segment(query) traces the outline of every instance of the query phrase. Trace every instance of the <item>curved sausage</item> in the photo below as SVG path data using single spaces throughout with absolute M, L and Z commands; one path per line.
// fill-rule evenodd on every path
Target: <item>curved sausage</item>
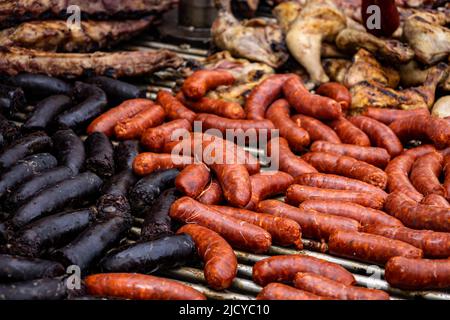
M 196 116 L 195 112 L 190 110 L 182 104 L 179 100 L 172 96 L 170 92 L 164 90 L 160 90 L 157 95 L 157 103 L 162 106 L 166 114 L 166 117 L 171 120 L 184 119 L 188 120 L 192 124 Z
M 85 142 L 87 156 L 86 163 L 86 169 L 91 171 L 104 178 L 107 177 L 111 177 L 114 173 L 115 169 L 114 158 L 114 153 L 113 146 L 109 138 L 104 134 L 100 132 L 94 132 L 93 134 L 89 135 Z
M 285 301 L 292 300 L 326 300 L 326 298 L 315 295 L 311 293 L 296 289 L 290 286 L 279 283 L 271 283 L 265 286 L 255 299 L 260 300 L 281 300 Z
M 3 282 L 11 282 L 24 281 L 36 279 L 57 277 L 64 274 L 64 268 L 60 263 L 39 259 L 34 259 L 17 256 L 8 255 L 4 254 L 0 254 L 0 280 Z
M 208 205 L 217 205 L 221 204 L 224 200 L 223 193 L 222 189 L 218 181 L 214 178 L 213 178 L 208 185 L 196 199 L 198 201 L 203 204 Z
M 12 283 L 10 284 L 0 284 L 0 300 L 62 300 L 68 296 L 68 287 L 65 278 L 57 277 L 59 278 L 55 278 L 32 280 Z
M 261 228 L 246 222 L 227 216 L 225 216 L 208 206 L 202 204 L 188 197 L 183 197 L 175 202 L 171 207 L 170 214 L 172 218 L 185 223 L 196 223 L 212 230 L 216 232 L 226 239 L 232 245 L 252 252 L 259 253 L 265 252 L 270 248 L 272 241 L 270 234 Z
M 188 165 L 193 163 L 193 158 L 188 156 L 180 156 L 169 154 L 145 153 L 140 153 L 135 159 L 133 163 L 133 169 L 136 174 L 140 176 L 148 175 L 156 171 L 162 170 L 175 169 L 173 168 L 182 169 Z
M 87 82 L 95 85 L 101 88 L 107 95 L 109 100 L 114 103 L 120 103 L 128 100 L 140 98 L 144 98 L 146 95 L 146 90 L 139 89 L 138 87 L 132 84 L 122 81 L 108 77 L 102 76 L 97 76 L 88 79 Z
M 444 164 L 443 169 L 445 176 L 444 184 L 443 184 L 445 191 L 445 196 L 448 201 L 450 201 L 450 153 L 444 157 Z
M 361 130 L 354 125 L 349 121 L 343 117 L 335 120 L 330 123 L 330 127 L 334 130 L 339 137 L 342 143 L 360 146 L 365 147 L 370 147 L 371 143 L 368 136 Z
M 401 155 L 392 160 L 388 165 L 385 171 L 388 177 L 388 186 L 387 188 L 389 192 L 400 192 L 406 195 L 413 200 L 419 202 L 423 199 L 423 195 L 417 191 L 411 182 L 409 178 L 409 174 L 411 170 L 415 160 L 415 158 L 406 154 Z
M 53 148 L 55 152 L 55 155 L 58 160 L 59 165 L 65 166 L 69 168 L 76 175 L 83 169 L 85 161 L 86 155 L 85 147 L 83 142 L 77 134 L 71 129 L 65 130 L 60 130 L 55 133 L 52 137 L 53 143 Z
M 317 94 L 323 96 L 328 97 L 338 102 L 341 106 L 343 111 L 347 110 L 351 107 L 352 97 L 350 91 L 343 85 L 339 83 L 333 82 L 328 82 L 330 83 L 325 83 L 320 86 L 317 90 Z
M 341 140 L 334 130 L 329 127 L 319 120 L 314 118 L 303 115 L 294 115 L 291 119 L 295 122 L 297 126 L 302 128 L 308 132 L 311 141 L 320 141 L 318 140 L 327 141 L 333 143 L 340 144 Z
M 128 170 L 132 169 L 133 162 L 136 157 L 139 153 L 139 142 L 135 140 L 130 140 L 126 141 L 121 141 L 114 150 L 114 160 L 117 172 Z
M 421 204 L 430 205 L 447 208 L 450 208 L 450 204 L 443 196 L 435 194 L 431 194 L 427 196 L 421 201 Z
M 414 187 L 421 193 L 425 196 L 432 194 L 443 195 L 445 190 L 441 184 L 439 180 L 443 167 L 444 158 L 440 153 L 436 152 L 432 152 L 416 159 L 412 168 L 410 176 L 410 179 Z
M 175 181 L 176 188 L 186 195 L 193 198 L 197 198 L 203 191 L 210 181 L 211 175 L 209 168 L 205 164 L 202 163 L 198 164 L 192 164 L 183 169 L 177 177 Z
M 384 108 L 377 108 L 367 107 L 362 114 L 362 115 L 376 120 L 389 126 L 392 123 L 400 119 L 403 119 L 411 116 L 420 115 L 430 116 L 429 110 L 425 108 L 421 108 L 412 110 L 399 110 Z
M 229 72 L 225 70 L 200 70 L 195 72 L 190 76 L 186 79 L 182 87 L 182 91 L 187 97 L 195 100 L 204 97 L 209 90 L 213 90 L 218 87 L 224 85 L 228 86 L 233 84 L 235 80 L 234 76 Z
M 166 115 L 164 109 L 158 105 L 154 104 L 146 108 L 132 117 L 118 122 L 114 128 L 116 137 L 120 140 L 126 140 L 139 139 L 147 128 L 155 127 L 163 123 Z
M 204 272 L 205 278 L 208 284 L 215 290 L 222 290 L 230 287 L 237 273 L 237 258 L 232 248 L 220 235 L 213 231 L 201 226 L 191 224 L 184 226 L 177 231 L 178 234 L 183 233 L 190 235 L 194 241 L 199 255 L 205 263 Z
M 23 128 L 29 131 L 44 130 L 50 125 L 52 120 L 59 114 L 66 110 L 70 106 L 72 101 L 69 96 L 63 95 L 54 95 L 56 96 L 51 96 L 41 101 L 36 105 L 35 110 L 30 118 L 26 122 L 23 126 Z
M 187 100 L 181 92 L 177 94 L 177 99 L 192 110 L 197 113 L 207 113 L 216 115 L 222 117 L 226 118 L 239 120 L 240 119 L 245 119 L 246 117 L 245 111 L 239 103 L 220 99 L 216 99 L 205 97 L 203 97 L 198 100 Z
M 141 138 L 141 143 L 144 147 L 150 151 L 155 152 L 162 152 L 164 148 L 165 144 L 173 141 L 172 137 L 175 137 L 184 130 L 188 132 L 192 131 L 192 127 L 190 122 L 185 119 L 179 119 L 169 122 L 165 123 L 157 127 L 151 128 L 145 130 Z

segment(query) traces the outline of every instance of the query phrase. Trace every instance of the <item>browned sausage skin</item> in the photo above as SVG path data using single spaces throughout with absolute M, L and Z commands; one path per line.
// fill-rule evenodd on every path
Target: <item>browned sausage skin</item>
M 271 283 L 266 286 L 263 289 L 258 295 L 256 299 L 259 300 L 281 300 L 285 301 L 290 300 L 298 300 L 298 301 L 302 300 L 306 301 L 311 300 L 328 300 L 327 298 L 321 297 L 305 291 L 299 290 L 290 286 L 284 284 L 278 283 Z
M 235 81 L 234 76 L 229 72 L 225 70 L 201 70 L 195 72 L 185 80 L 182 89 L 183 93 L 189 98 L 194 99 L 199 99 L 205 96 L 208 91 L 216 88 L 223 85 L 232 85 Z
M 291 119 L 295 122 L 297 126 L 302 128 L 308 132 L 311 141 L 326 141 L 332 143 L 338 144 L 342 143 L 339 137 L 334 130 L 329 127 L 321 121 L 314 118 L 303 115 L 294 115 Z
M 196 200 L 203 204 L 208 205 L 217 205 L 221 204 L 224 200 L 223 193 L 222 189 L 218 181 L 214 178 L 210 181 L 210 183 L 197 198 Z
M 115 127 L 115 134 L 118 139 L 123 140 L 127 140 L 140 139 L 144 131 L 148 128 L 157 126 L 163 123 L 165 116 L 165 112 L 163 108 L 159 105 L 153 104 L 153 106 L 146 108 L 131 118 L 126 119 L 117 123 Z
M 182 133 L 184 131 L 188 132 L 192 131 L 192 127 L 190 122 L 185 119 L 178 119 L 163 124 L 157 127 L 151 128 L 145 130 L 141 138 L 141 143 L 148 151 L 157 152 L 162 152 L 166 144 L 172 142 L 172 137 Z
M 412 116 L 418 115 L 422 115 L 429 116 L 430 114 L 429 110 L 425 108 L 416 109 L 412 110 L 399 110 L 383 108 L 372 108 L 370 107 L 365 109 L 362 115 L 376 120 L 387 125 L 389 125 L 395 121 L 406 118 Z
M 203 191 L 210 181 L 211 177 L 210 170 L 205 164 L 201 163 L 199 164 L 192 164 L 183 169 L 180 173 L 175 180 L 175 184 L 176 188 L 186 195 L 190 197 L 195 198 L 199 196 Z
M 425 196 L 432 194 L 444 195 L 444 187 L 440 183 L 439 178 L 443 168 L 443 164 L 444 158 L 440 153 L 436 152 L 432 152 L 416 159 L 411 171 L 410 178 L 412 183 L 417 190 Z
M 213 231 L 198 225 L 189 224 L 180 228 L 177 233 L 185 233 L 191 236 L 195 243 L 200 257 L 202 258 L 205 264 L 204 271 L 206 281 L 211 287 L 217 290 L 222 290 L 230 287 L 237 273 L 237 258 L 232 248 L 220 235 Z
M 192 124 L 196 116 L 196 113 L 190 110 L 186 107 L 177 99 L 169 92 L 164 90 L 160 90 L 157 95 L 157 103 L 161 105 L 165 111 L 167 118 L 171 120 L 184 119 L 188 120 Z
M 443 196 L 435 194 L 431 194 L 427 196 L 421 201 L 421 204 L 429 205 L 447 208 L 450 208 L 450 204 Z
M 348 110 L 351 105 L 352 97 L 350 91 L 343 85 L 339 83 L 333 82 L 328 82 L 330 83 L 325 83 L 320 86 L 317 90 L 317 94 L 328 97 L 338 102 L 341 106 L 343 111 Z
M 186 156 L 181 156 L 169 154 L 145 153 L 140 153 L 134 160 L 133 165 L 133 169 L 136 174 L 140 176 L 144 176 L 156 171 L 161 170 L 173 169 L 176 168 L 181 169 L 194 162 L 193 158 Z
M 371 145 L 369 138 L 366 134 L 354 125 L 349 121 L 343 117 L 335 120 L 330 123 L 330 127 L 334 130 L 339 137 L 342 143 L 360 146 L 366 147 L 370 147 Z

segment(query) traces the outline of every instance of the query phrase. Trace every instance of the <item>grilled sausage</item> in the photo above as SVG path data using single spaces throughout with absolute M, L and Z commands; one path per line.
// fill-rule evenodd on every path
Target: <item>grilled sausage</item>
M 283 301 L 292 300 L 326 300 L 326 298 L 315 295 L 311 293 L 296 289 L 287 285 L 282 284 L 278 283 L 271 283 L 266 286 L 263 289 L 258 295 L 256 299 L 259 300 L 285 300 Z
M 334 130 L 329 127 L 319 120 L 314 118 L 303 115 L 295 115 L 291 119 L 295 122 L 297 126 L 302 128 L 308 132 L 311 141 L 327 141 L 331 143 L 340 144 L 341 140 Z
M 330 127 L 334 130 L 339 137 L 342 143 L 360 146 L 365 147 L 370 147 L 371 145 L 369 138 L 365 133 L 354 125 L 349 121 L 343 117 L 335 120 L 330 123 Z
M 130 140 L 126 141 L 121 141 L 115 149 L 114 152 L 114 162 L 116 167 L 117 173 L 125 170 L 130 170 L 133 168 L 133 164 L 134 160 L 139 153 L 139 142 L 135 140 Z
M 384 108 L 374 108 L 370 107 L 365 109 L 362 115 L 376 120 L 388 126 L 397 120 L 406 118 L 411 116 L 420 115 L 430 116 L 429 110 L 425 108 L 421 108 L 412 110 L 399 110 Z
M 157 95 L 157 103 L 162 106 L 165 111 L 166 117 L 171 120 L 184 119 L 188 120 L 192 124 L 196 116 L 195 112 L 190 110 L 182 104 L 179 100 L 172 96 L 172 94 L 164 90 L 160 90 Z
M 0 279 L 2 283 L 11 282 L 24 281 L 45 278 L 50 278 L 62 275 L 65 271 L 63 266 L 58 263 L 46 260 L 25 258 L 23 257 L 0 254 Z
M 443 196 L 435 194 L 431 194 L 427 196 L 421 201 L 421 204 L 430 205 L 447 208 L 450 208 L 450 204 Z
M 28 95 L 35 97 L 47 97 L 51 95 L 65 94 L 66 95 L 71 93 L 72 89 L 71 85 L 64 81 L 56 78 L 41 74 L 21 73 L 8 79 L 8 83 L 13 86 L 22 88 L 26 91 Z
M 183 131 L 192 131 L 191 123 L 185 119 L 177 119 L 154 128 L 150 128 L 144 131 L 141 140 L 143 146 L 150 151 L 155 152 L 159 152 L 163 151 L 164 147 L 167 143 L 172 142 L 174 137 Z
M 148 175 L 156 171 L 162 170 L 175 169 L 182 169 L 188 165 L 193 163 L 193 158 L 186 156 L 180 156 L 169 154 L 145 153 L 140 153 L 135 159 L 133 163 L 133 169 L 136 174 L 140 176 Z
M 222 203 L 224 199 L 222 189 L 218 181 L 217 181 L 214 177 L 206 188 L 196 199 L 198 201 L 203 204 L 208 205 L 218 205 Z
M 330 83 L 325 83 L 320 86 L 317 90 L 317 94 L 323 96 L 328 97 L 334 100 L 340 104 L 343 111 L 347 111 L 351 105 L 352 97 L 350 92 L 343 84 L 332 82 L 328 82 Z
M 201 163 L 199 164 L 192 164 L 183 169 L 177 177 L 175 181 L 175 186 L 184 194 L 188 196 L 193 198 L 197 198 L 203 191 L 210 181 L 211 177 L 210 170 L 205 164 Z
M 28 131 L 45 130 L 49 127 L 54 118 L 59 114 L 66 110 L 71 104 L 71 100 L 69 96 L 63 95 L 54 95 L 56 96 L 51 96 L 41 101 L 37 104 L 33 113 L 23 126 L 24 129 Z
M 66 281 L 66 279 L 58 277 L 59 278 L 42 279 L 11 283 L 12 284 L 0 284 L 0 300 L 62 300 L 66 298 L 68 294 L 68 287 Z
M 235 81 L 234 76 L 229 72 L 225 70 L 201 70 L 195 72 L 190 76 L 186 79 L 182 87 L 182 91 L 187 97 L 195 100 L 204 97 L 209 90 L 213 90 L 218 87 L 224 85 L 232 85 Z
M 88 78 L 87 82 L 95 85 L 99 87 L 107 94 L 109 101 L 118 104 L 124 101 L 133 99 L 144 98 L 146 94 L 145 90 L 140 89 L 136 86 L 132 84 L 126 82 L 111 78 L 103 76 Z
M 445 195 L 446 199 L 450 201 L 450 153 L 444 157 L 444 164 L 443 169 L 445 176 L 444 184 L 443 184 L 445 191 Z
M 115 170 L 113 145 L 109 139 L 104 133 L 99 132 L 95 132 L 88 136 L 85 142 L 87 155 L 86 164 L 86 169 L 91 171 L 104 178 L 107 177 L 111 177 L 114 173 Z
M 8 116 L 12 116 L 15 112 L 23 110 L 27 106 L 25 95 L 22 89 L 1 84 L 0 85 L 0 113 Z
M 74 175 L 78 174 L 83 168 L 86 156 L 84 145 L 81 139 L 77 136 L 73 130 L 68 129 L 66 130 L 60 130 L 55 133 L 52 137 L 56 157 L 58 160 L 59 164 L 67 167 L 71 169 Z
M 177 99 L 192 110 L 197 113 L 207 113 L 216 115 L 222 117 L 232 119 L 245 119 L 246 115 L 244 110 L 240 104 L 236 102 L 228 101 L 220 99 L 215 99 L 207 97 L 203 97 L 198 100 L 192 100 L 186 99 L 181 92 L 177 94 Z
M 439 180 L 443 168 L 443 164 L 444 158 L 440 153 L 436 152 L 432 152 L 416 159 L 412 168 L 410 176 L 411 181 L 414 187 L 421 193 L 425 196 L 432 194 L 442 195 L 443 197 L 445 191 Z

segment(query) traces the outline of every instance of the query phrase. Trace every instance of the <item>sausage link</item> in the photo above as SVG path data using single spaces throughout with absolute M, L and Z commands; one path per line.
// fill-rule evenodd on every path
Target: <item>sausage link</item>
M 123 121 L 132 117 L 145 110 L 145 109 L 152 108 L 154 104 L 152 101 L 145 99 L 132 99 L 124 102 L 118 106 L 109 110 L 97 118 L 91 123 L 87 129 L 87 133 L 90 134 L 96 132 L 101 132 L 110 137 L 114 134 L 114 129 L 118 122 Z
M 276 200 L 267 200 L 259 203 L 257 210 L 258 212 L 271 214 L 277 216 L 291 219 L 297 222 L 302 229 L 302 233 L 305 237 L 321 241 L 323 240 L 327 240 L 331 234 L 339 230 L 358 231 L 361 227 L 357 221 L 352 219 L 326 214 L 311 210 L 306 210 L 297 208 Z
M 318 152 L 311 152 L 301 157 L 306 161 L 316 168 L 319 172 L 340 175 L 365 182 L 385 190 L 387 183 L 387 176 L 385 172 L 378 168 L 367 163 L 350 157 Z
M 406 150 L 403 154 L 406 155 L 411 156 L 415 159 L 416 159 L 425 155 L 432 152 L 436 151 L 436 148 L 432 145 L 428 144 L 427 146 L 426 144 L 410 149 Z
M 234 76 L 229 72 L 225 70 L 200 70 L 195 72 L 190 76 L 186 79 L 182 87 L 182 91 L 188 98 L 195 99 L 199 99 L 205 96 L 209 90 L 213 90 L 218 87 L 224 85 L 232 85 L 235 81 Z
M 239 209 L 223 206 L 212 206 L 210 207 L 221 213 L 250 223 L 259 226 L 271 234 L 274 243 L 284 246 L 296 245 L 297 249 L 301 250 L 303 247 L 301 239 L 301 229 L 298 223 L 290 219 L 282 217 L 278 217 L 268 214 L 258 213 L 243 209 Z
M 377 209 L 383 209 L 384 199 L 377 195 L 366 192 L 344 190 L 324 189 L 299 185 L 291 185 L 286 192 L 286 202 L 292 205 L 297 206 L 303 202 L 310 199 L 313 200 L 329 200 L 349 202 L 358 204 L 362 206 Z
M 131 118 L 118 122 L 115 128 L 115 133 L 117 138 L 121 140 L 128 140 L 139 139 L 142 135 L 144 131 L 148 128 L 157 126 L 163 123 L 165 116 L 165 111 L 161 106 L 154 104 L 153 106 L 145 109 Z
M 296 289 L 290 286 L 278 283 L 270 283 L 262 289 L 262 291 L 257 295 L 256 300 L 272 300 L 293 301 L 298 300 L 296 301 L 322 300 L 326 300 L 328 299 L 313 294 L 308 292 Z
M 381 148 L 369 147 L 365 147 L 353 145 L 345 144 L 335 144 L 324 141 L 317 141 L 312 144 L 310 150 L 313 152 L 322 152 L 335 154 L 340 155 L 348 156 L 354 158 L 358 160 L 363 161 L 380 168 L 385 168 L 388 164 L 391 158 L 389 154 L 386 149 Z
M 223 193 L 222 189 L 218 181 L 214 178 L 213 178 L 210 183 L 207 187 L 196 199 L 198 201 L 203 204 L 208 205 L 217 205 L 221 204 L 224 200 Z
M 183 169 L 180 174 L 176 177 L 175 184 L 176 188 L 188 196 L 194 198 L 198 197 L 203 191 L 208 184 L 211 177 L 209 168 L 205 164 L 201 163 L 202 164 L 192 164 Z
M 306 173 L 314 173 L 318 171 L 316 169 L 301 158 L 297 156 L 292 152 L 286 139 L 279 137 L 281 138 L 273 138 L 268 144 L 267 149 L 268 155 L 271 159 L 272 163 L 272 167 L 276 167 L 279 171 L 286 172 L 294 178 Z
M 378 147 L 386 149 L 391 156 L 395 157 L 401 154 L 404 149 L 402 144 L 394 132 L 386 125 L 371 118 L 363 116 L 353 116 L 348 120 L 353 124 L 368 135 L 371 141 Z
M 192 131 L 192 127 L 190 122 L 185 119 L 178 119 L 163 124 L 157 127 L 147 129 L 144 132 L 141 139 L 141 143 L 144 147 L 150 151 L 155 152 L 162 152 L 166 144 L 173 141 L 172 137 L 176 137 L 180 132 L 180 135 L 183 131 Z
M 444 164 L 443 169 L 445 176 L 444 184 L 443 184 L 445 191 L 445 196 L 448 201 L 450 201 L 450 153 L 444 157 Z
M 412 110 L 399 110 L 383 108 L 374 108 L 370 107 L 365 109 L 362 115 L 376 120 L 389 126 L 392 123 L 400 119 L 403 119 L 412 116 L 417 115 L 421 115 L 430 116 L 429 110 L 425 108 L 421 108 Z
M 233 246 L 252 252 L 259 253 L 266 252 L 270 247 L 272 242 L 271 235 L 263 229 L 247 222 L 223 215 L 210 207 L 202 204 L 188 197 L 183 197 L 176 201 L 172 206 L 170 210 L 170 216 L 175 219 L 187 223 L 195 223 L 210 229 L 218 233 L 228 241 Z
M 406 195 L 399 192 L 394 192 L 389 195 L 386 201 L 385 206 L 386 212 L 399 219 L 406 226 L 415 229 L 423 229 L 446 232 L 450 232 L 450 209 L 420 204 L 411 199 Z
M 172 96 L 170 92 L 164 90 L 160 90 L 157 95 L 157 103 L 162 106 L 165 111 L 167 118 L 170 120 L 186 119 L 192 124 L 196 116 L 195 112 L 190 110 L 182 104 L 179 100 Z
M 339 256 L 371 263 L 386 264 L 390 258 L 397 256 L 401 256 L 420 259 L 424 256 L 422 250 L 402 241 L 395 240 L 376 235 L 358 232 L 338 231 L 330 236 L 328 244 L 330 253 Z
M 343 117 L 335 120 L 330 123 L 330 127 L 334 130 L 339 137 L 342 143 L 349 144 L 366 147 L 370 147 L 371 145 L 369 137 L 361 130 L 354 125 L 349 121 Z
M 421 204 L 428 205 L 437 206 L 439 207 L 450 208 L 450 204 L 443 196 L 435 194 L 431 194 L 427 196 L 421 201 Z
M 348 110 L 351 105 L 352 97 L 350 92 L 343 84 L 332 82 L 328 82 L 330 83 L 325 83 L 320 86 L 317 90 L 317 94 L 319 95 L 328 97 L 338 102 L 341 106 L 343 111 Z
M 365 228 L 364 231 L 371 234 L 379 235 L 384 237 L 401 241 L 408 243 L 423 250 L 425 256 L 435 258 L 445 258 L 450 257 L 450 233 L 438 232 L 427 230 L 416 230 L 405 227 L 400 227 L 385 225 L 373 225 Z
M 295 178 L 294 183 L 296 184 L 319 188 L 327 189 L 346 190 L 353 191 L 368 192 L 376 194 L 380 196 L 385 199 L 387 198 L 388 194 L 381 189 L 372 185 L 362 181 L 331 174 L 313 173 L 308 173 L 302 175 Z
M 401 221 L 381 211 L 359 205 L 354 203 L 331 200 L 307 200 L 300 205 L 300 209 L 317 211 L 322 213 L 327 214 L 345 217 L 358 221 L 362 226 L 373 225 L 381 225 L 401 227 L 402 225 Z
M 191 236 L 195 243 L 200 257 L 201 257 L 205 264 L 204 271 L 205 278 L 208 284 L 215 290 L 222 290 L 230 287 L 237 273 L 237 258 L 232 248 L 220 235 L 213 231 L 198 225 L 189 224 L 184 226 L 177 231 L 177 234 L 185 233 Z
M 446 289 L 450 287 L 450 259 L 440 260 L 414 259 L 403 257 L 394 257 L 386 264 L 385 275 L 385 279 L 391 286 L 407 290 Z
M 177 99 L 192 110 L 197 113 L 207 113 L 216 115 L 222 117 L 226 118 L 239 120 L 240 119 L 245 119 L 246 117 L 245 111 L 239 103 L 235 102 L 228 101 L 220 99 L 216 99 L 204 97 L 198 100 L 187 100 L 181 92 L 177 94 Z
M 166 279 L 148 275 L 139 274 L 117 273 L 111 273 L 107 274 L 101 274 L 91 275 L 85 278 L 85 283 L 87 291 L 90 295 L 106 297 L 114 297 L 135 300 L 206 300 L 205 296 L 197 290 L 173 280 Z
M 288 141 L 290 147 L 294 150 L 300 151 L 306 146 L 310 145 L 310 138 L 308 132 L 296 124 L 290 117 L 290 107 L 287 101 L 283 99 L 281 99 L 274 102 L 269 108 L 266 113 L 266 118 L 271 121 L 274 125 L 280 132 L 280 136 L 284 138 Z
M 295 115 L 291 118 L 296 124 L 296 125 L 302 128 L 308 132 L 311 141 L 320 141 L 318 140 L 327 141 L 333 143 L 340 144 L 341 140 L 334 130 L 329 127 L 319 120 L 314 118 L 303 115 Z
M 180 156 L 168 154 L 144 153 L 140 153 L 135 159 L 133 163 L 133 169 L 136 174 L 140 176 L 144 176 L 156 171 L 160 170 L 175 169 L 173 168 L 181 169 L 185 167 L 190 164 L 192 164 L 194 160 L 190 157 L 186 156 Z
M 380 290 L 364 288 L 346 285 L 329 279 L 319 275 L 308 273 L 297 273 L 294 280 L 294 284 L 296 288 L 321 296 L 341 300 L 389 300 L 390 296 L 385 292 Z
M 245 208 L 251 210 L 255 209 L 259 202 L 266 199 L 280 194 L 284 194 L 288 187 L 293 184 L 294 178 L 288 174 L 283 172 L 276 171 L 276 172 L 257 174 L 250 177 L 251 185 L 251 191 L 252 193 L 250 201 Z
M 266 109 L 282 94 L 283 86 L 287 79 L 291 78 L 293 74 L 277 74 L 270 76 L 262 82 L 255 88 L 251 92 L 246 102 L 245 109 L 247 113 L 247 119 L 252 120 L 264 120 L 265 118 Z
M 288 283 L 293 281 L 296 274 L 300 272 L 305 272 L 317 274 L 346 285 L 351 285 L 356 282 L 353 275 L 342 267 L 334 263 L 328 262 L 314 257 L 302 255 L 281 255 L 267 258 L 257 262 L 254 266 L 252 278 L 259 285 L 264 286 L 273 282 L 279 282 Z
M 441 174 L 443 168 L 443 164 L 444 158 L 439 152 L 433 152 L 420 157 L 415 161 L 411 171 L 410 178 L 413 185 L 416 189 L 425 196 L 432 194 L 444 195 L 444 187 L 440 183 L 439 178 Z

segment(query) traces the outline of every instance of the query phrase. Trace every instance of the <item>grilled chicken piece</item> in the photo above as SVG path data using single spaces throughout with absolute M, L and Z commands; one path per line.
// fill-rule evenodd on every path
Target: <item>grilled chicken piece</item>
M 431 67 L 424 69 L 422 69 L 417 62 L 414 60 L 409 63 L 404 65 L 400 65 L 399 69 L 401 80 L 401 84 L 405 87 L 418 86 L 424 83 L 429 73 L 433 71 L 435 67 Z M 449 75 L 445 81 L 440 84 L 440 88 L 446 91 L 450 91 L 450 67 L 447 68 Z
M 342 59 L 325 59 L 323 60 L 322 61 L 322 65 L 325 71 L 330 78 L 332 82 L 338 82 L 342 84 L 343 84 L 347 73 L 349 69 L 352 65 L 352 63 L 350 60 Z
M 353 58 L 353 64 L 347 71 L 343 82 L 346 87 L 350 88 L 364 81 L 373 82 L 377 82 L 378 84 L 392 88 L 396 88 L 398 86 L 400 79 L 398 72 L 394 69 L 390 67 L 384 67 L 376 60 L 372 54 L 364 49 L 360 49 Z
M 183 60 L 174 53 L 166 50 L 154 51 L 137 51 L 108 53 L 98 52 L 90 54 L 62 53 L 53 53 L 15 47 L 0 47 L 0 73 L 5 73 L 9 75 L 15 75 L 22 72 L 47 74 L 51 76 L 71 78 L 83 76 L 100 75 L 104 75 L 117 78 L 121 77 L 141 75 L 151 73 L 164 68 L 176 68 L 182 66 Z
M 404 35 L 415 52 L 418 60 L 424 63 L 432 65 L 446 58 L 450 53 L 450 30 L 444 26 L 450 22 L 450 11 L 446 10 L 445 12 L 437 12 L 433 13 L 427 12 L 422 12 L 416 13 L 406 19 L 404 27 Z
M 346 27 L 346 17 L 336 6 L 331 0 L 309 0 L 304 8 L 302 8 L 296 19 L 291 23 L 281 20 L 285 17 L 289 17 L 289 13 L 282 13 L 283 10 L 289 10 L 288 5 L 277 9 L 279 22 L 283 25 L 290 25 L 286 34 L 286 43 L 291 53 L 294 57 L 308 72 L 311 78 L 311 81 L 317 84 L 328 82 L 329 78 L 322 67 L 321 62 L 321 49 L 323 41 L 327 41 L 332 42 L 340 31 Z
M 365 49 L 379 57 L 394 63 L 404 63 L 414 59 L 414 51 L 406 45 L 399 41 L 395 40 L 386 40 L 382 39 L 363 31 L 347 28 L 339 33 L 336 39 L 337 48 L 350 52 L 355 52 L 361 48 Z
M 435 93 L 437 86 L 447 75 L 447 66 L 443 64 L 436 65 L 428 76 L 425 82 L 422 86 L 407 89 L 399 91 L 386 87 L 375 81 L 363 81 L 353 86 L 350 90 L 352 97 L 352 109 L 358 109 L 367 107 L 390 108 L 409 110 L 420 108 L 431 108 L 435 101 Z
M 24 23 L 15 28 L 12 28 L 0 31 L 0 46 L 14 46 L 32 49 L 56 52 L 90 52 L 111 47 L 115 44 L 133 37 L 149 27 L 154 18 L 149 16 L 147 19 L 122 21 L 82 21 L 80 28 L 75 26 L 69 27 L 66 21 L 51 20 L 47 21 L 36 21 Z
M 213 41 L 218 48 L 229 51 L 233 56 L 245 58 L 250 60 L 264 63 L 275 68 L 279 67 L 287 61 L 288 57 L 287 51 L 285 47 L 281 28 L 275 23 L 267 19 L 262 18 L 247 20 L 241 22 L 236 19 L 231 12 L 230 4 L 230 0 L 216 0 L 216 4 L 219 9 L 219 14 L 213 25 L 211 30 Z
M 154 13 L 160 13 L 169 9 L 176 1 L 174 0 L 129 0 L 125 1 L 121 0 L 0 0 L 0 28 L 8 27 L 26 21 L 33 20 L 44 17 L 49 18 L 66 17 L 72 13 L 67 11 L 68 7 L 73 5 L 79 7 L 83 15 L 95 18 L 128 17 L 132 17 L 148 15 Z

